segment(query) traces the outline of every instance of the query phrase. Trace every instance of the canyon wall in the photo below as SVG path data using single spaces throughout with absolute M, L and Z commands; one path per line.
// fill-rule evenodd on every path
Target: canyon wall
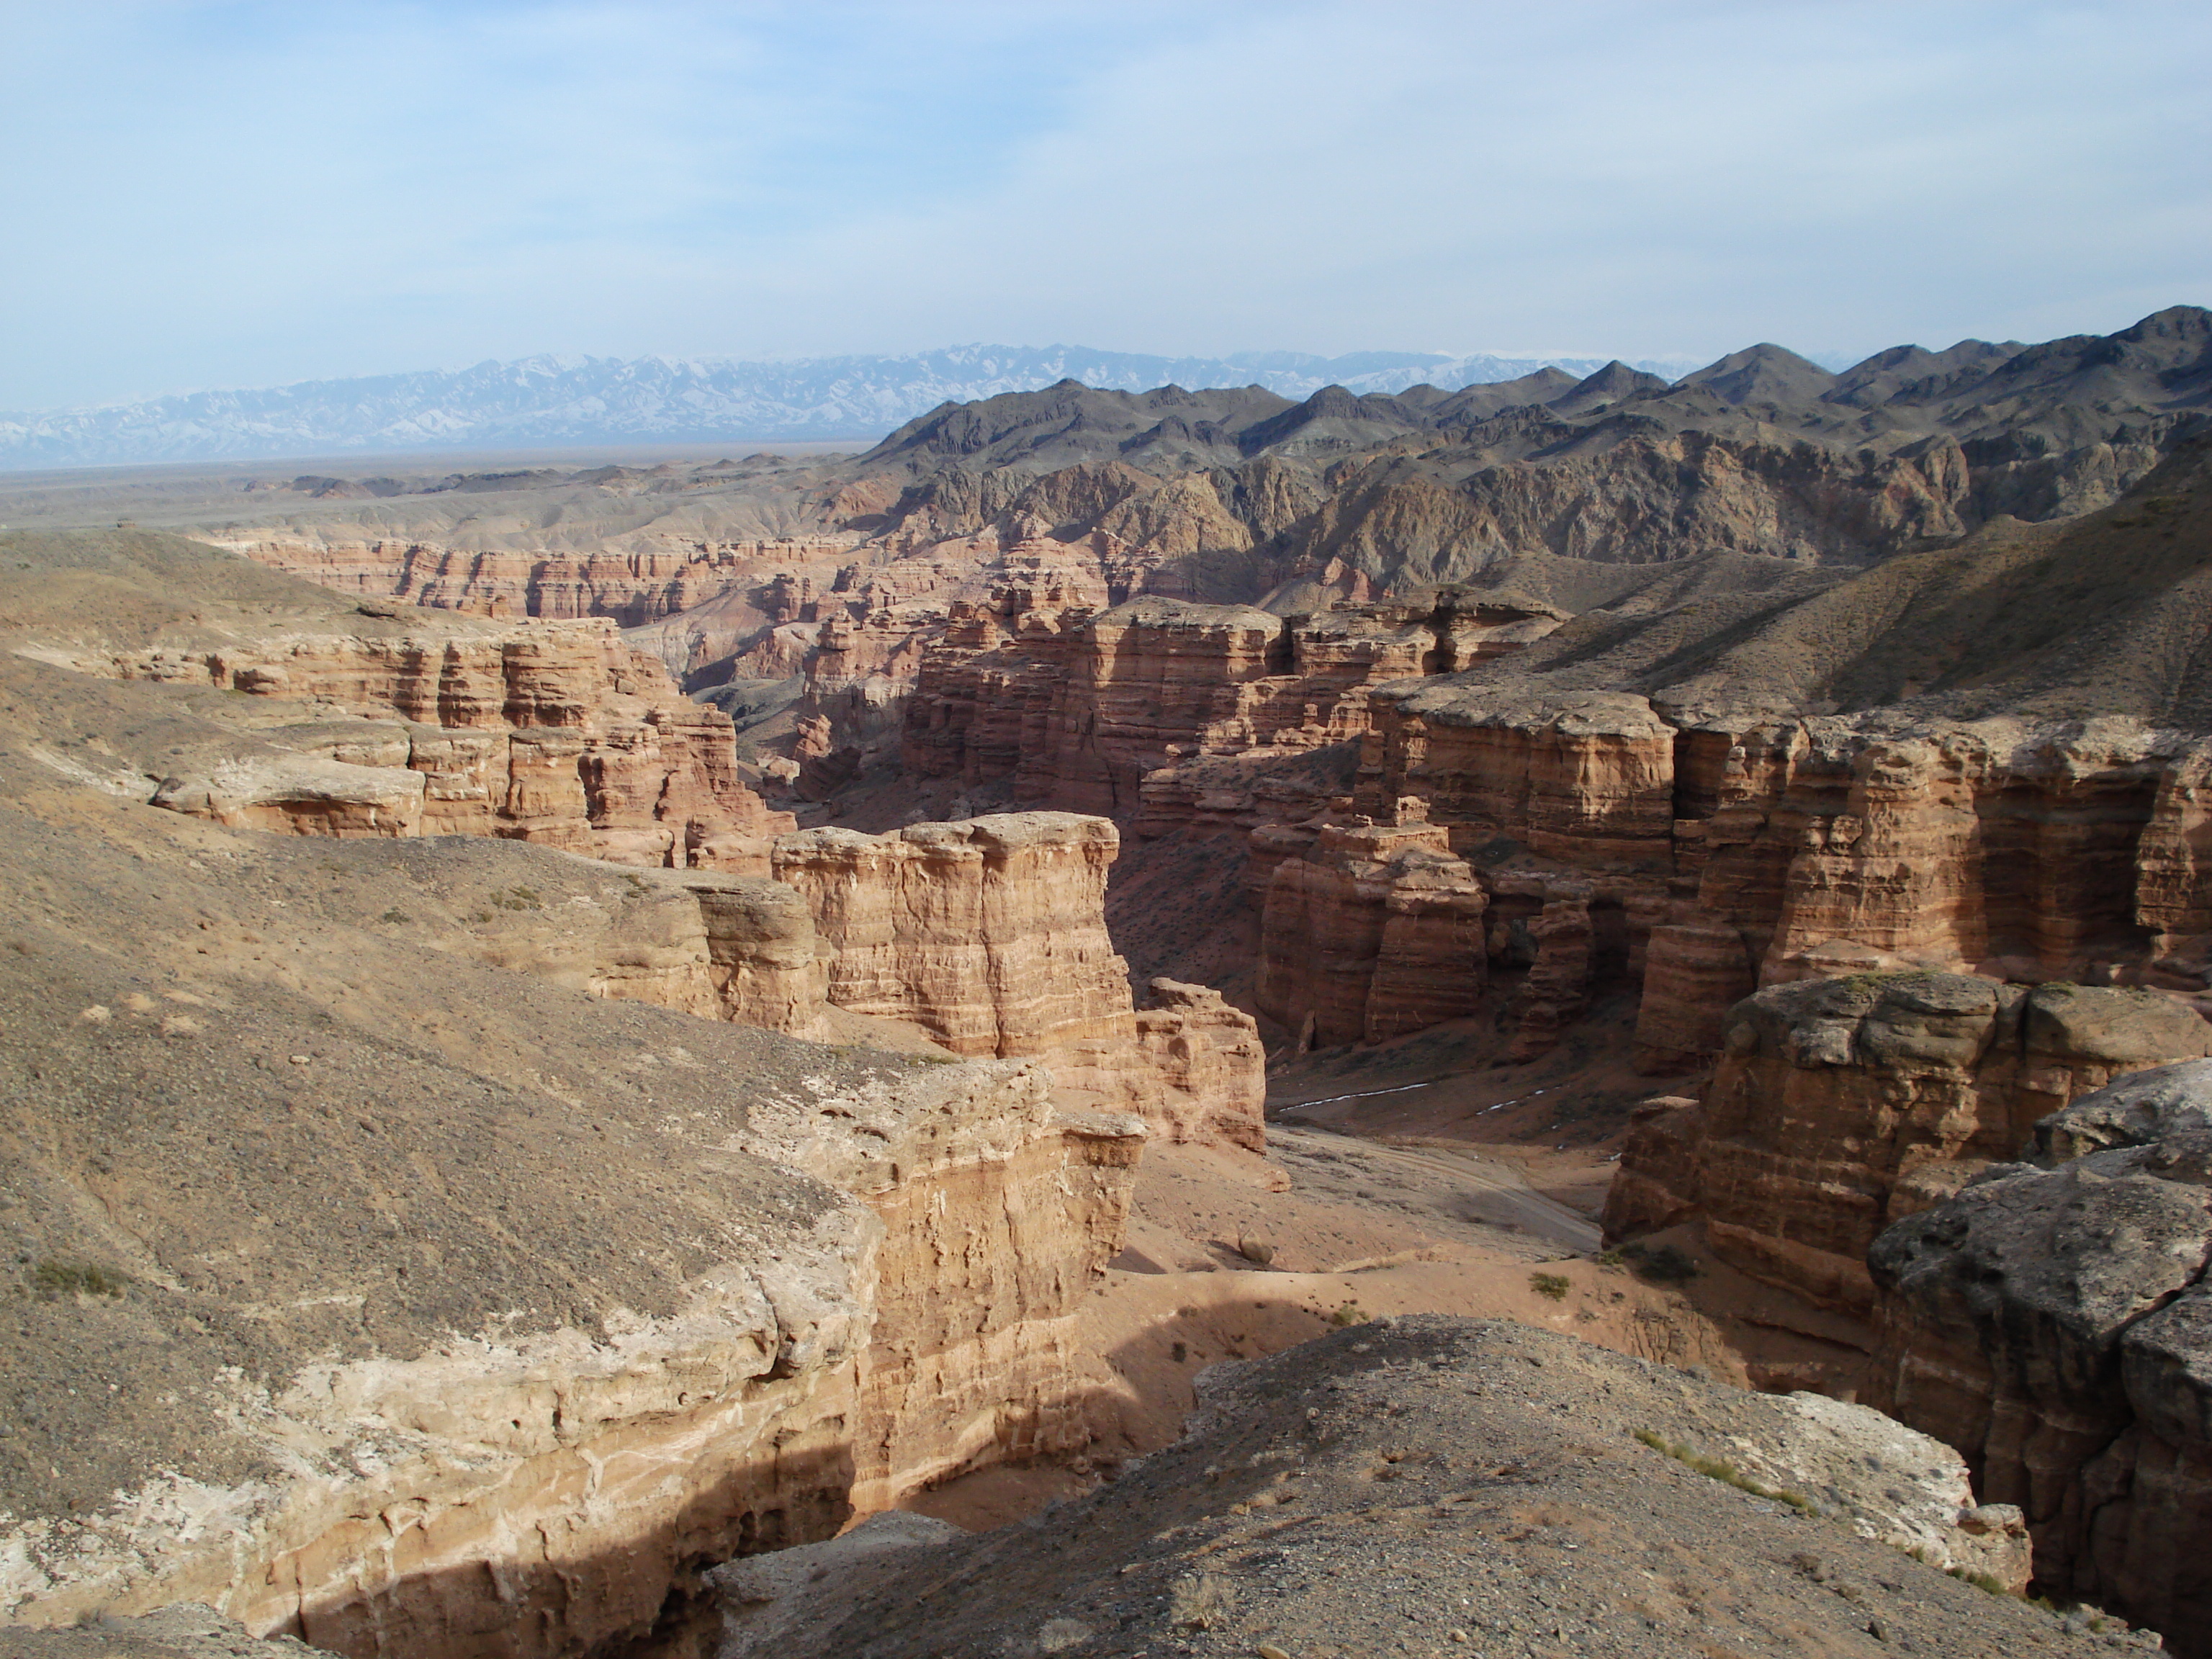
M 259 754 L 250 745 L 162 781 L 155 803 L 228 825 L 340 837 L 493 834 L 623 862 L 766 873 L 765 838 L 793 826 L 790 815 L 771 811 L 739 780 L 729 717 L 684 698 L 656 660 L 628 649 L 606 621 L 386 631 L 292 635 L 209 651 L 43 652 L 67 665 L 112 678 L 200 685 L 372 717 L 368 720 L 313 721 L 269 730 Z
M 2032 1526 L 2037 1583 L 2050 1595 L 2082 1597 L 2164 1632 L 2170 1650 L 2193 1659 L 2212 1653 L 2212 1291 L 2205 1279 L 2212 1236 L 2212 1064 L 2196 1062 L 2136 1074 L 2078 1100 L 2037 1125 L 2032 1163 L 1995 1164 L 1948 1200 L 1884 1231 L 1869 1259 L 1882 1301 L 1874 1403 L 1961 1450 L 1985 1500 L 2020 1504 Z
M 1966 975 L 1916 973 L 1784 983 L 1738 1004 L 1726 1020 L 1723 1055 L 1702 1102 L 1656 1102 L 1635 1121 L 1606 1203 L 1606 1234 L 1617 1241 L 1690 1220 L 1702 1221 L 1709 1248 L 1730 1264 L 1821 1305 L 1865 1316 L 1875 1304 L 1865 1255 L 1885 1226 L 1946 1196 L 1992 1163 L 2016 1157 L 2039 1119 L 2124 1073 L 2212 1053 L 2212 1027 L 2186 1006 L 2152 992 L 2050 985 L 2029 989 Z
M 763 568 L 850 554 L 853 537 L 682 542 L 663 534 L 642 547 L 519 551 L 462 547 L 427 540 L 270 532 L 213 539 L 213 543 L 270 568 L 347 594 L 494 617 L 561 619 L 609 617 L 627 629 L 693 608 L 759 579 Z
M 1155 981 L 1146 1010 L 1134 1007 L 1126 962 L 1115 951 L 1104 925 L 1104 885 L 1119 841 L 1110 821 L 1067 813 L 1030 812 L 914 826 L 883 836 L 832 828 L 781 836 L 773 846 L 775 878 L 804 895 L 828 960 L 826 998 L 838 1007 L 919 1026 L 953 1054 L 1044 1059 L 1051 1066 L 1057 1099 L 1095 1109 L 1135 1113 L 1170 1139 L 1204 1139 L 1259 1150 L 1263 1144 L 1264 1058 L 1253 1021 L 1205 988 Z
M 773 1159 L 815 1209 L 802 1220 L 732 1208 L 723 1219 L 732 1245 L 695 1275 L 686 1306 L 665 1319 L 610 1313 L 603 1334 L 566 1328 L 515 1340 L 453 1339 L 426 1356 L 319 1364 L 240 1402 L 246 1433 L 281 1454 L 284 1474 L 228 1489 L 162 1480 L 85 1524 L 17 1523 L 0 1588 L 17 1619 L 47 1624 L 91 1607 L 132 1613 L 190 1599 L 355 1659 L 560 1659 L 645 1634 L 697 1565 L 832 1535 L 845 1519 L 964 1468 L 1071 1449 L 1086 1436 L 1074 1376 L 1075 1320 L 1091 1276 L 1119 1247 L 1144 1126 L 1129 1116 L 1060 1114 L 1036 1066 L 985 1060 L 752 1100 L 746 1133 L 722 1156 Z
M 1443 827 L 1419 823 L 1396 827 L 1322 827 L 1304 854 L 1279 862 L 1266 889 L 1258 998 L 1260 1009 L 1297 1036 L 1302 1048 L 1375 1041 L 1474 1012 L 1486 991 L 1487 896 L 1464 861 L 1451 857 Z
M 2021 981 L 2140 982 L 2202 999 L 2212 980 L 2204 866 L 2194 846 L 2205 744 L 2115 718 L 2077 724 L 1910 722 L 1888 716 L 1691 718 L 1626 692 L 1513 698 L 1494 689 L 1410 682 L 1374 690 L 1355 805 L 1376 823 L 1439 825 L 1500 918 L 1510 889 L 1534 886 L 1544 902 L 1587 904 L 1594 927 L 1626 930 L 1616 956 L 1643 986 L 1636 1057 L 1647 1072 L 1695 1069 L 1717 1054 L 1723 1012 L 1753 986 L 1853 971 L 1962 970 Z M 1327 878 L 1279 866 L 1273 879 L 1301 886 Z M 1493 945 L 1492 965 L 1528 965 L 1522 961 Z
M 212 652 L 40 653 L 108 677 L 228 690 L 328 718 L 254 726 L 160 783 L 152 804 L 232 827 L 346 839 L 485 835 L 686 874 L 676 888 L 641 890 L 613 918 L 573 919 L 557 945 L 538 938 L 469 947 L 487 959 L 566 978 L 592 992 L 810 1036 L 826 1035 L 828 1007 L 913 1025 L 955 1054 L 1050 1057 L 1063 1098 L 1140 1115 L 1161 1133 L 1260 1148 L 1264 1060 L 1250 1018 L 1188 986 L 1168 991 L 1139 1019 L 1124 963 L 1105 935 L 1103 894 L 1119 840 L 1110 822 L 1067 814 L 1012 814 L 873 836 L 834 829 L 799 832 L 738 781 L 730 720 L 679 696 L 656 660 L 627 649 L 605 622 L 471 626 L 458 619 L 447 634 L 306 635 Z
M 1194 760 L 1263 750 L 1292 755 L 1357 738 L 1367 728 L 1366 690 L 1388 680 L 1462 669 L 1524 646 L 1557 626 L 1562 614 L 1538 605 L 1447 598 L 1417 603 L 1364 605 L 1285 618 L 1252 608 L 1141 597 L 1096 613 L 956 611 L 941 640 L 925 654 L 907 708 L 901 764 L 917 776 L 958 778 L 970 785 L 1012 778 L 1015 799 L 1030 805 L 1108 814 L 1155 834 L 1173 823 L 1145 811 L 1147 782 Z
M 494 841 L 379 842 L 352 849 L 361 866 L 399 872 L 439 894 L 437 915 L 395 912 L 378 919 L 441 950 L 604 1000 L 636 1002 L 818 1042 L 869 1045 L 927 1055 L 1036 1060 L 1049 1071 L 1054 1103 L 1065 1112 L 1134 1114 L 1163 1139 L 1264 1151 L 1265 1059 L 1254 1020 L 1208 988 L 1157 978 L 1139 1005 L 1104 927 L 1104 882 L 1118 844 L 1110 822 L 1067 814 L 1011 814 L 951 823 L 912 825 L 884 837 L 834 830 L 787 833 L 770 844 L 775 878 L 697 870 L 640 871 L 573 857 L 526 856 Z
M 1077 1363 L 1082 1349 L 1078 1322 L 1094 1274 L 1120 1249 L 1146 1127 L 1139 1117 L 1059 1107 L 1054 1078 L 1036 1062 L 981 1062 L 955 1067 L 926 1085 L 768 1103 L 753 1109 L 757 1148 L 865 1199 L 884 1224 L 875 1279 L 877 1321 L 861 1364 L 852 1444 L 852 1505 L 861 1513 L 882 1509 L 925 1486 L 978 1467 L 1079 1449 L 1091 1432 Z
M 460 932 L 439 939 L 437 947 L 592 996 L 653 1006 L 816 1041 L 849 1038 L 829 1017 L 828 966 L 804 895 L 771 878 L 703 871 L 623 872 L 620 884 L 602 882 L 608 867 L 580 860 L 561 865 L 520 865 L 497 859 L 477 864 L 447 856 L 432 878 L 460 915 Z
M 1107 814 L 1146 837 L 1232 825 L 1250 833 L 1255 899 L 1264 915 L 1259 1006 L 1290 1034 L 1325 1043 L 1374 1040 L 1469 1012 L 1498 986 L 1516 994 L 1519 1053 L 1539 1054 L 1600 990 L 1624 982 L 1642 998 L 1634 1058 L 1650 1073 L 1698 1070 L 1717 1054 L 1725 1011 L 1757 986 L 1850 971 L 1965 970 L 2014 981 L 2138 981 L 2212 999 L 2212 897 L 2196 846 L 2204 744 L 2121 718 L 2075 723 L 1786 715 L 1753 705 L 1688 706 L 1617 690 L 1559 691 L 1438 678 L 1556 629 L 1556 614 L 1448 595 L 1425 609 L 1372 605 L 1309 619 L 1147 598 L 1099 612 L 962 613 L 925 654 L 906 709 L 901 760 L 909 774 L 1005 786 L 1021 802 Z M 1293 770 L 1299 757 L 1353 741 L 1362 751 L 1349 801 Z M 1402 856 L 1354 842 L 1398 830 L 1443 862 L 1380 879 Z

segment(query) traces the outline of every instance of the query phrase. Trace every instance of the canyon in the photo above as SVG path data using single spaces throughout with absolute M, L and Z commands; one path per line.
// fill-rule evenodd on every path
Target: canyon
M 998 1522 L 1062 1496 L 1104 1528 L 1157 1531 L 1172 1505 L 1147 1465 L 1311 1468 L 1317 1522 L 1397 1463 L 1325 1425 L 1292 1456 L 1227 1402 L 1246 1386 L 1307 1400 L 1489 1397 L 1504 1365 L 1559 1402 L 1619 1396 L 1577 1450 L 1521 1425 L 1464 1471 L 1472 1520 L 1609 1537 L 1605 1480 L 1510 1495 L 1528 1470 L 1644 1455 L 1688 1471 L 1709 1443 L 1749 1487 L 1687 1474 L 1669 1525 L 1702 1538 L 1711 1505 L 1758 1502 L 1822 1538 L 1881 1539 L 1929 1607 L 1947 1568 L 2081 1599 L 2206 1652 L 2204 1587 L 2157 1559 L 2203 1501 L 2200 1105 L 2212 986 L 2206 313 L 2179 307 L 2103 341 L 1888 353 L 1838 376 L 1762 346 L 1671 384 L 1626 369 L 1392 396 L 1055 388 L 932 411 L 860 457 L 401 480 L 310 478 L 170 514 L 174 527 L 0 535 L 0 799 L 12 822 L 4 1003 L 21 1435 L 2 1445 L 9 1616 L 41 1627 L 204 1601 L 247 1629 L 379 1657 L 939 1650 L 927 1611 L 841 1650 L 838 1621 L 995 1562 L 1103 1642 L 1101 1589 L 1027 1554 L 1036 1529 L 870 1531 L 885 1553 L 771 1639 L 755 1615 L 852 1520 L 903 1510 Z M 1170 1553 L 1194 1584 L 1292 1492 L 1238 1474 Z M 1804 1436 L 1927 1469 L 1926 1526 L 1878 1517 Z M 1510 1315 L 1542 1339 L 1374 1319 L 1382 1312 Z M 2090 1637 L 2007 1600 L 2014 1645 Z M 1039 1652 L 1053 1620 L 1010 1602 L 1000 1637 Z M 1232 1364 L 1351 1324 L 1314 1358 Z M 1805 1567 L 1782 1601 L 1855 1606 Z M 1175 1639 L 1129 1610 L 1114 1642 Z M 1453 1432 L 1504 1436 L 1494 1403 Z
M 2212 1254 L 2206 1199 L 2212 1143 L 2212 1066 L 2198 1061 L 2136 1072 L 2040 1120 L 2021 1159 L 1990 1164 L 1943 1201 L 1885 1231 L 1867 1261 L 1883 1292 L 1874 1399 L 1884 1410 L 1965 1451 L 1984 1498 L 2021 1504 L 2033 1525 L 2038 1581 L 2111 1606 L 2169 1633 L 2175 1652 L 2206 1652 L 2212 1586 L 2203 1564 L 2212 1437 L 2208 1435 L 2205 1264 Z

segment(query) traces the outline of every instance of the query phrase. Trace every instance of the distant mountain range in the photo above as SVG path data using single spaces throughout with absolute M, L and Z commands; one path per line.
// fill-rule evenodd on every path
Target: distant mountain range
M 1605 366 L 1606 359 L 1365 351 L 1330 358 L 1291 352 L 1248 353 L 1221 358 L 1178 358 L 1074 348 L 970 345 L 902 356 L 849 356 L 781 362 L 543 356 L 467 368 L 307 382 L 270 389 L 202 392 L 125 404 L 0 415 L 0 470 L 375 452 L 852 439 L 870 442 L 937 406 L 1044 388 L 1070 377 L 1094 388 L 1140 391 L 1173 384 L 1192 390 L 1255 385 L 1297 400 L 1333 384 L 1357 393 L 1393 393 L 1425 383 L 1445 391 L 1517 379 L 1549 366 L 1582 378 Z M 1632 367 L 1673 380 L 1699 366 L 1690 359 L 1641 359 Z

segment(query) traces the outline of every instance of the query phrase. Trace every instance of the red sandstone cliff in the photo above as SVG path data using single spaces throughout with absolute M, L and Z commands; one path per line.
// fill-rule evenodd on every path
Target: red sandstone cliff
M 1778 985 L 1741 1003 L 1728 1016 L 1722 1060 L 1702 1102 L 1658 1101 L 1638 1117 L 1607 1200 L 1606 1232 L 1615 1240 L 1697 1219 L 1722 1259 L 1820 1304 L 1865 1316 L 1875 1305 L 1865 1255 L 1883 1227 L 1948 1195 L 1991 1163 L 2015 1157 L 2040 1118 L 2123 1073 L 2212 1053 L 2212 1027 L 2185 1005 L 2150 992 L 2051 986 L 2027 990 L 1985 979 L 1945 974 L 1874 975 Z
M 793 825 L 739 782 L 729 717 L 684 699 L 655 660 L 627 649 L 607 622 L 467 626 L 457 620 L 441 628 L 347 634 L 288 634 L 211 651 L 48 652 L 70 665 L 117 677 L 212 687 L 387 720 L 300 724 L 268 734 L 281 753 L 240 754 L 164 781 L 156 803 L 230 825 L 337 836 L 491 834 L 636 864 L 765 871 L 765 838 Z
M 2203 1277 L 2212 1247 L 2212 1066 L 2201 1062 L 2138 1073 L 2081 1099 L 2039 1124 L 2029 1163 L 1997 1164 L 1949 1200 L 1885 1231 L 1869 1258 L 1881 1302 L 1874 1403 L 1963 1452 L 1984 1498 L 2021 1504 L 2032 1527 L 2037 1580 L 2048 1594 L 2083 1597 L 2164 1632 L 2170 1650 L 2197 1659 L 2212 1651 L 2212 1299 Z
M 1201 988 L 1155 981 L 1149 1008 L 1135 1009 L 1125 963 L 1105 933 L 1103 890 L 1119 839 L 1108 820 L 1042 811 L 915 826 L 880 837 L 832 829 L 782 836 L 773 851 L 776 878 L 805 896 L 828 961 L 826 998 L 838 1007 L 917 1025 L 955 1054 L 1042 1059 L 1052 1070 L 1057 1099 L 1095 1109 L 1138 1113 L 1162 1136 L 1261 1148 L 1264 1060 L 1252 1019 Z

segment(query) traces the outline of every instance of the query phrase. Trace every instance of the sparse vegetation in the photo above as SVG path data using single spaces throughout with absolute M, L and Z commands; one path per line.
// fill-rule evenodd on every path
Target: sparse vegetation
M 1329 1322 L 1332 1326 L 1341 1328 L 1365 1322 L 1367 1316 L 1355 1300 L 1346 1300 L 1333 1311 L 1329 1317 Z
M 1877 991 L 1887 986 L 1929 981 L 1935 975 L 1922 969 L 1863 970 L 1839 977 L 1836 983 L 1847 989 L 1856 991 Z
M 1564 1275 L 1538 1272 L 1531 1274 L 1529 1282 L 1532 1289 L 1538 1294 L 1553 1301 L 1563 1301 L 1571 1287 L 1571 1281 Z
M 408 924 L 411 919 L 395 906 L 381 915 L 380 920 L 386 923 L 397 926 Z
M 1917 1546 L 1904 1552 L 1924 1565 L 1938 1567 L 1948 1576 L 1995 1595 L 2011 1597 L 2014 1593 L 1993 1575 L 1954 1565 L 1944 1565 L 1927 1547 Z
M 1170 1620 L 1180 1629 L 1203 1632 L 1225 1621 L 1235 1608 L 1236 1588 L 1226 1579 L 1210 1573 L 1182 1575 L 1170 1587 Z
M 1683 1443 L 1674 1442 L 1647 1428 L 1633 1431 L 1636 1440 L 1680 1462 L 1695 1472 L 1761 1498 L 1780 1502 L 1807 1514 L 1819 1514 L 1818 1506 L 1806 1495 L 1785 1489 L 1770 1487 L 1746 1474 L 1728 1461 L 1702 1454 Z
M 494 894 L 489 902 L 498 908 L 514 911 L 538 910 L 544 908 L 541 895 L 535 890 L 521 884 Z
M 50 1258 L 36 1263 L 30 1274 L 33 1288 L 41 1299 L 50 1300 L 81 1294 L 120 1298 L 132 1280 L 120 1270 Z

